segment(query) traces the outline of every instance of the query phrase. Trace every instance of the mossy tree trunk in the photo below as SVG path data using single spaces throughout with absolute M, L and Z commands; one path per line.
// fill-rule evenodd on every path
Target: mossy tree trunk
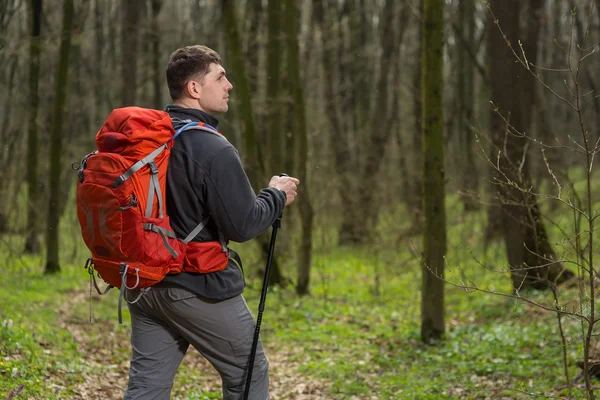
M 95 0 L 94 5 L 94 44 L 95 48 L 94 55 L 95 59 L 94 72 L 95 77 L 94 86 L 94 117 L 93 126 L 98 128 L 106 116 L 104 107 L 106 94 L 106 91 L 104 83 L 104 69 L 106 53 L 105 50 L 105 42 L 107 38 L 104 33 L 103 14 L 109 10 L 102 7 L 102 0 Z
M 419 6 L 417 16 L 418 20 L 417 29 L 417 50 L 415 55 L 416 67 L 414 71 L 413 85 L 413 107 L 414 113 L 415 133 L 412 137 L 412 146 L 414 150 L 412 155 L 407 162 L 412 167 L 407 171 L 411 171 L 409 185 L 410 190 L 406 195 L 406 204 L 408 209 L 408 213 L 411 217 L 412 227 L 412 232 L 421 232 L 423 228 L 423 210 L 422 191 L 423 167 L 422 152 L 417 150 L 421 149 L 422 141 L 422 75 L 423 31 L 423 0 L 418 0 Z
M 267 114 L 265 124 L 266 128 L 266 156 L 264 160 L 266 170 L 263 179 L 267 179 L 272 175 L 285 172 L 285 159 L 293 156 L 293 154 L 284 154 L 284 134 L 282 92 L 282 72 L 281 65 L 284 60 L 282 54 L 284 50 L 282 43 L 283 31 L 282 27 L 283 7 L 283 0 L 269 0 L 267 7 L 267 45 L 266 49 L 267 63 L 267 82 L 266 95 Z M 272 267 L 269 281 L 269 285 L 277 285 L 283 283 L 283 277 L 279 266 L 281 257 L 275 255 L 272 260 Z M 267 231 L 257 238 L 264 252 L 264 259 L 267 260 L 270 238 Z M 291 217 L 286 219 L 291 222 Z M 281 236 L 280 243 L 284 240 Z
M 40 201 L 40 191 L 38 177 L 40 145 L 39 132 L 39 90 L 38 92 L 40 70 L 41 40 L 42 0 L 31 0 L 31 21 L 32 33 L 30 41 L 29 96 L 30 105 L 29 114 L 29 124 L 27 146 L 27 175 L 28 191 L 27 234 L 25 248 L 25 252 L 35 254 L 40 251 L 39 233 L 40 225 L 38 222 L 40 215 L 39 211 L 41 206 Z
M 446 251 L 445 179 L 444 162 L 443 74 L 444 58 L 444 0 L 423 0 L 422 102 L 422 148 L 424 164 L 423 173 L 423 204 L 424 218 L 421 313 L 421 338 L 426 343 L 430 343 L 442 337 L 445 331 L 444 316 L 444 262 Z
M 19 183 L 15 186 L 14 177 L 17 173 L 17 163 L 14 161 L 18 156 L 19 151 L 14 151 L 19 147 L 20 129 L 11 122 L 11 117 L 15 111 L 15 102 L 11 101 L 6 101 L 2 111 L 2 119 L 0 122 L 0 141 L 4 146 L 4 151 L 0 152 L 0 234 L 8 232 L 14 227 L 9 222 L 9 208 L 15 201 L 15 197 L 19 192 Z M 19 88 L 17 73 L 20 62 L 19 55 L 15 54 L 8 62 L 7 68 L 6 95 L 6 99 L 12 99 L 15 94 L 15 89 Z M 0 12 L 0 21 L 4 20 L 3 16 Z M 0 26 L 0 33 L 4 28 Z M 0 57 L 2 49 L 0 44 Z
M 267 95 L 266 99 L 267 109 L 267 117 L 266 121 L 267 133 L 267 143 L 268 155 L 265 162 L 268 171 L 272 173 L 279 173 L 284 172 L 284 161 L 283 136 L 284 136 L 282 120 L 282 100 L 281 96 L 282 82 L 282 74 L 281 65 L 283 60 L 282 53 L 284 49 L 282 45 L 283 32 L 282 27 L 283 1 L 279 0 L 269 0 L 267 8 L 267 25 L 268 30 L 266 51 L 267 53 Z
M 136 105 L 137 77 L 138 39 L 139 34 L 140 14 L 142 8 L 139 0 L 122 0 L 121 5 L 122 9 L 121 52 L 121 86 L 122 90 L 121 95 L 121 107 Z
M 253 187 L 256 188 L 261 185 L 261 177 L 264 170 L 264 166 L 260 160 L 257 131 L 253 109 L 250 85 L 241 47 L 240 37 L 237 22 L 236 9 L 235 0 L 222 0 L 222 13 L 224 21 L 226 34 L 227 47 L 229 54 L 230 60 L 228 64 L 233 72 L 235 88 L 239 101 L 240 118 L 243 124 L 243 157 L 245 169 L 248 176 Z
M 287 31 L 287 53 L 288 75 L 292 97 L 293 135 L 295 139 L 296 157 L 298 165 L 297 174 L 301 184 L 298 200 L 302 229 L 298 258 L 296 292 L 300 295 L 306 295 L 309 291 L 312 243 L 312 230 L 314 214 L 308 191 L 307 172 L 308 144 L 308 137 L 303 86 L 300 71 L 300 60 L 298 19 L 299 11 L 295 0 L 285 0 L 285 24 Z
M 249 72 L 250 87 L 251 93 L 257 93 L 258 89 L 259 74 L 257 68 L 251 68 L 259 65 L 260 43 L 259 34 L 260 36 L 263 17 L 263 9 L 262 0 L 248 0 L 246 3 L 246 20 L 248 25 L 246 31 L 246 41 L 244 44 L 244 53 L 247 65 L 251 67 Z
M 115 22 L 122 18 L 121 13 L 122 8 L 120 2 L 109 2 L 108 4 L 104 4 L 108 9 L 108 19 L 106 23 L 108 27 L 106 34 L 107 34 L 107 53 L 108 65 L 115 67 L 115 81 L 119 70 L 118 66 L 121 61 L 119 58 L 119 29 L 116 28 Z M 106 101 L 107 110 L 111 110 L 118 107 L 122 107 L 122 91 L 123 82 L 105 87 Z M 99 123 L 103 123 L 107 115 L 103 115 Z
M 59 64 L 56 71 L 54 107 L 50 138 L 49 186 L 50 192 L 48 208 L 47 241 L 47 252 L 45 273 L 60 273 L 59 248 L 59 230 L 60 208 L 59 203 L 66 200 L 61 191 L 61 180 L 63 144 L 63 121 L 67 103 L 69 67 L 69 60 L 71 49 L 74 7 L 73 0 L 65 0 L 63 8 L 63 19 L 59 58 Z
M 153 91 L 152 96 L 153 98 L 152 103 L 154 108 L 159 109 L 163 109 L 162 91 L 162 87 L 164 80 L 162 63 L 161 60 L 163 59 L 160 48 L 161 36 L 161 26 L 158 19 L 162 7 L 163 1 L 161 0 L 152 0 L 151 7 L 152 14 L 151 18 L 152 33 L 151 37 L 152 55 L 153 53 L 152 62 L 152 73 Z

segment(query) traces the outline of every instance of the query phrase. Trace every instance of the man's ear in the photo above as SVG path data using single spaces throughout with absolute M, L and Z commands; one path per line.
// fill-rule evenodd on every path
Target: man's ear
M 200 85 L 197 81 L 191 80 L 187 82 L 186 86 L 188 93 L 190 97 L 196 99 L 200 98 Z

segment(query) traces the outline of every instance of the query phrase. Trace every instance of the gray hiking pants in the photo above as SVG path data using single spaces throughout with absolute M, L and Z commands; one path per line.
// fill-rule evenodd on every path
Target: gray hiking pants
M 132 351 L 128 386 L 125 396 L 125 400 L 158 400 L 169 399 L 171 390 L 176 372 L 190 344 L 195 348 L 215 367 L 222 379 L 223 400 L 242 400 L 245 387 L 245 380 L 255 325 L 254 321 L 245 300 L 242 295 L 221 302 L 211 302 L 202 299 L 183 288 L 153 287 L 135 303 L 129 305 L 132 326 L 131 341 Z M 254 400 L 269 400 L 269 390 L 268 363 L 259 340 L 252 376 L 252 382 L 249 399 Z M 132 301 L 140 293 L 136 291 L 127 291 L 127 298 Z

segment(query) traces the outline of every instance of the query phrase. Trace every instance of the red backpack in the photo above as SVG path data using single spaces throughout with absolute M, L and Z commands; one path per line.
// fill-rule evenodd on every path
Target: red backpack
M 170 153 L 175 137 L 185 130 L 194 129 L 218 133 L 201 122 L 188 124 L 175 132 L 172 126 L 172 121 L 167 112 L 134 107 L 114 109 L 96 136 L 97 150 L 85 157 L 78 166 L 77 210 L 83 238 L 92 255 L 85 266 L 93 277 L 94 269 L 101 278 L 109 284 L 107 291 L 112 287 L 120 288 L 123 295 L 126 289 L 143 289 L 158 283 L 168 274 L 174 274 L 183 271 L 205 273 L 223 270 L 228 262 L 227 248 L 224 242 L 190 242 L 206 225 L 208 218 L 203 221 L 184 239 L 178 239 L 172 230 L 166 210 L 166 175 Z

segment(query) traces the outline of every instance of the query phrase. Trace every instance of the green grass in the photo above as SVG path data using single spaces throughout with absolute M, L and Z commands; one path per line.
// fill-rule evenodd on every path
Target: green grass
M 0 274 L 1 289 L 0 302 L 0 385 L 0 394 L 4 399 L 13 391 L 23 385 L 20 397 L 56 398 L 63 391 L 67 391 L 76 383 L 81 381 L 85 368 L 84 364 L 78 362 L 77 346 L 70 333 L 57 325 L 58 311 L 73 290 L 79 286 L 73 269 L 67 269 L 61 276 L 47 277 L 41 274 L 41 268 L 33 266 L 35 259 L 25 259 L 18 265 L 5 264 Z M 59 376 L 63 378 L 59 380 L 51 379 Z
M 412 248 L 420 246 L 420 239 L 396 243 L 393 234 L 384 235 L 377 245 L 362 249 L 341 249 L 322 244 L 334 242 L 325 230 L 314 255 L 310 296 L 298 299 L 291 288 L 273 288 L 269 293 L 261 333 L 269 358 L 280 360 L 271 364 L 272 382 L 287 367 L 299 382 L 310 382 L 326 393 L 320 398 L 335 399 L 519 399 L 533 393 L 542 397 L 567 395 L 555 315 L 513 299 L 479 292 L 469 293 L 451 285 L 446 285 L 446 338 L 433 347 L 420 343 L 420 296 L 421 268 Z M 79 265 L 65 265 L 60 275 L 44 276 L 40 258 L 15 256 L 22 243 L 18 237 L 2 241 L 0 280 L 0 398 L 7 398 L 11 392 L 23 387 L 15 398 L 46 399 L 86 398 L 82 391 L 87 386 L 116 395 L 126 383 L 123 373 L 127 368 L 129 325 L 126 307 L 124 313 L 125 325 L 118 325 L 116 318 L 117 293 L 92 297 L 93 322 L 89 324 L 88 274 L 82 269 L 85 252 L 72 243 L 62 256 L 66 260 L 81 258 Z M 447 278 L 456 284 L 466 275 L 482 288 L 509 294 L 511 282 L 507 274 L 492 272 L 481 264 L 499 269 L 505 261 L 503 244 L 492 244 L 486 255 L 480 247 L 482 232 L 481 217 L 449 213 Z M 174 399 L 220 399 L 219 382 L 206 373 L 207 366 L 195 360 L 180 367 L 174 390 Z M 580 372 L 574 363 L 581 358 L 578 321 L 564 318 L 565 328 L 569 340 L 568 357 L 571 379 Z M 247 275 L 254 276 L 258 258 L 252 245 L 237 246 L 245 257 Z M 246 294 L 251 310 L 257 310 L 261 281 L 251 278 Z M 525 294 L 535 301 L 552 304 L 549 293 L 533 292 Z M 559 296 L 565 299 L 577 298 L 576 288 L 563 288 Z M 294 266 L 290 263 L 283 265 L 287 276 L 293 276 Z M 455 210 L 457 200 L 449 197 L 449 209 Z M 584 398 L 581 387 L 575 389 L 575 398 Z M 107 376 L 107 383 L 89 383 Z M 382 218 L 398 218 L 395 212 Z
M 339 252 L 317 262 L 318 267 L 326 269 L 335 282 L 324 291 L 322 284 L 316 284 L 311 297 L 300 300 L 286 293 L 271 295 L 265 315 L 268 326 L 264 331 L 264 341 L 302 347 L 297 360 L 302 364 L 301 373 L 331 382 L 331 398 L 376 398 L 397 399 L 480 398 L 493 397 L 506 390 L 506 398 L 518 398 L 518 393 L 507 389 L 517 389 L 540 394 L 557 393 L 557 381 L 561 381 L 560 347 L 556 345 L 558 331 L 553 315 L 540 313 L 532 316 L 530 308 L 514 300 L 479 293 L 467 294 L 451 287 L 447 289 L 447 311 L 448 331 L 447 338 L 436 346 L 424 346 L 419 339 L 419 269 L 413 265 L 388 275 L 380 282 L 379 295 L 375 295 L 372 268 L 366 261 Z M 571 335 L 576 335 L 576 325 L 571 324 L 568 328 Z M 483 283 L 495 281 L 496 276 L 482 278 Z M 570 352 L 571 363 L 576 357 L 576 346 Z M 532 294 L 541 300 L 546 294 Z M 509 289 L 509 280 L 502 289 Z

